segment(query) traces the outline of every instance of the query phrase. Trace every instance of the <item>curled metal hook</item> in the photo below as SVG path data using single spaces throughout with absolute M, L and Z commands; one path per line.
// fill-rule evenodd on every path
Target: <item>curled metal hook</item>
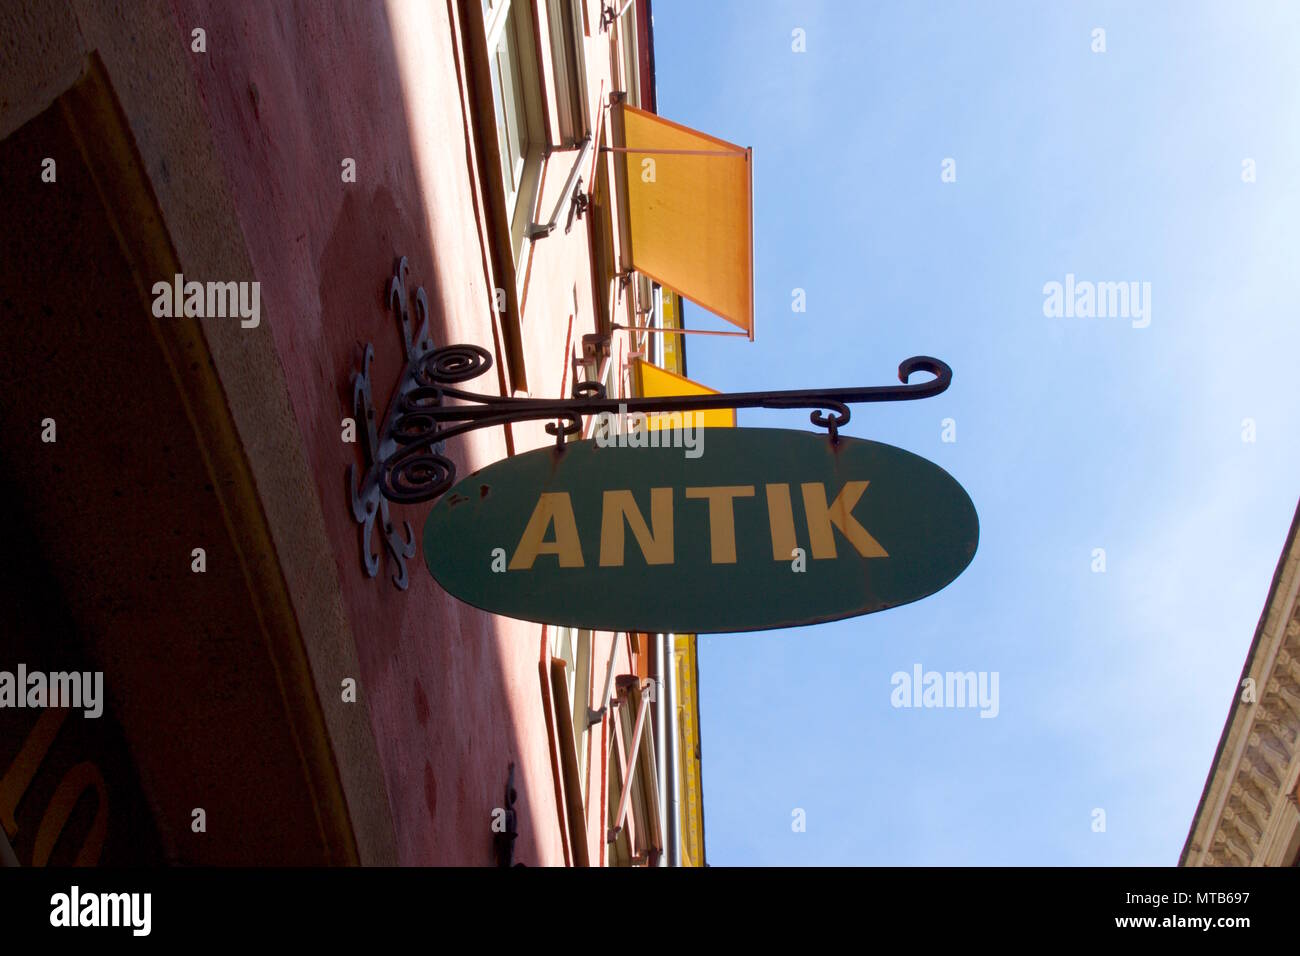
M 810 416 L 810 420 L 814 426 L 827 428 L 832 441 L 838 440 L 838 429 L 847 424 L 851 417 L 851 412 L 847 405 L 837 402 L 827 402 L 825 408 L 834 414 L 828 417 L 822 410 L 814 410 Z
M 924 390 L 924 394 L 917 394 L 916 397 L 928 397 L 942 393 L 950 386 L 952 377 L 952 369 L 945 361 L 929 356 L 913 356 L 900 363 L 898 370 L 899 381 L 919 391 Z M 936 377 L 932 381 L 910 386 L 909 381 L 912 374 L 919 371 L 929 372 Z
M 562 449 L 568 436 L 581 433 L 582 429 L 581 415 L 573 412 L 563 412 L 560 418 L 560 422 L 546 422 L 545 431 L 556 437 L 556 449 Z

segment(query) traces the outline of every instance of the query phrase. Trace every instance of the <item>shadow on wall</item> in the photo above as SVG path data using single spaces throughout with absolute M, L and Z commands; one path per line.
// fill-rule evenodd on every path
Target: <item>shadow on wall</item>
M 206 28 L 208 54 L 191 60 L 239 216 L 319 497 L 362 670 L 360 684 L 383 767 L 401 864 L 492 865 L 492 815 L 502 805 L 509 764 L 514 761 L 520 836 L 514 858 L 529 864 L 562 862 L 537 668 L 538 626 L 496 618 L 455 602 L 432 581 L 418 556 L 410 562 L 410 591 L 396 591 L 386 562 L 375 580 L 364 575 L 358 533 L 344 495 L 344 474 L 361 450 L 341 441 L 342 418 L 351 415 L 351 377 L 366 342 L 374 344 L 375 406 L 385 408 L 402 363 L 401 332 L 386 306 L 385 287 L 397 256 L 408 256 L 411 288 L 423 284 L 430 298 L 430 333 L 438 344 L 463 335 L 471 317 L 478 344 L 492 346 L 491 319 L 473 206 L 459 201 L 471 194 L 449 5 L 406 8 L 379 3 L 254 5 L 176 0 L 176 19 L 186 43 L 194 23 Z M 454 135 L 414 135 L 411 120 L 418 110 L 435 110 L 430 122 Z M 395 522 L 408 520 L 419 537 L 429 505 L 392 508 Z M 469 302 L 482 317 L 447 316 L 447 302 Z M 454 440 L 448 450 L 463 475 L 472 469 Z M 345 182 L 341 171 L 347 158 L 355 163 L 356 182 Z M 491 372 L 475 384 L 484 392 L 495 389 Z

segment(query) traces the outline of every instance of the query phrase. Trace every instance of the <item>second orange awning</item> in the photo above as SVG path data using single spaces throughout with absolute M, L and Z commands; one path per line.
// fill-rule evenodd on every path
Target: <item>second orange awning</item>
M 717 391 L 694 381 L 638 359 L 635 365 L 640 384 L 640 394 L 645 397 L 661 397 L 681 395 L 718 394 Z M 696 419 L 690 423 L 694 427 L 736 427 L 735 409 L 708 409 L 696 413 Z M 652 430 L 680 427 L 683 423 L 680 413 L 652 413 L 647 416 L 647 427 Z
M 685 127 L 629 105 L 622 105 L 622 128 L 632 267 L 753 335 L 752 198 L 752 151 Z

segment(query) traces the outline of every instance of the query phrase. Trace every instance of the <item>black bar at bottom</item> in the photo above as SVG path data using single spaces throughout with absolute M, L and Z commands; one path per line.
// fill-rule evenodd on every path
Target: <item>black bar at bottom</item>
M 73 870 L 0 869 L 0 935 L 8 954 L 29 951 L 8 944 L 74 940 L 78 943 L 160 941 L 167 945 L 198 942 L 206 949 L 217 942 L 318 942 L 334 948 L 347 939 L 514 948 L 534 936 L 541 943 L 563 923 L 579 942 L 596 927 L 655 928 L 673 938 L 703 942 L 720 930 L 733 949 L 738 937 L 781 929 L 807 941 L 840 936 L 883 942 L 901 933 L 922 951 L 939 941 L 991 942 L 1062 938 L 1127 937 L 1147 943 L 1197 936 L 1228 946 L 1262 932 L 1271 936 L 1293 927 L 1300 881 L 1295 869 L 734 869 L 714 867 L 703 870 L 577 871 L 530 869 L 261 869 Z M 70 925 L 74 885 L 80 924 L 89 916 L 126 925 L 89 927 Z M 566 900 L 586 912 L 557 913 L 556 900 Z M 142 934 L 145 897 L 121 894 L 148 894 L 148 936 Z

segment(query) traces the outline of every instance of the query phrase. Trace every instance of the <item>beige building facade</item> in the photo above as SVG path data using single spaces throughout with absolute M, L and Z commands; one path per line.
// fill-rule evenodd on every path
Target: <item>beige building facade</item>
M 1300 520 L 1299 508 L 1291 526 L 1252 645 L 1236 687 L 1234 700 L 1180 860 L 1181 866 L 1296 866 L 1300 855 L 1300 807 L 1297 802 L 1300 773 L 1300 543 L 1297 536 Z

